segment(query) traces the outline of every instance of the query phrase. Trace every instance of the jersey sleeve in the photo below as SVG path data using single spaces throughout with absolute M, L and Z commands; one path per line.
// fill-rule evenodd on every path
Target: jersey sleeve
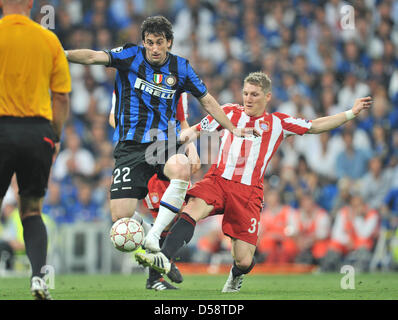
M 210 115 L 208 115 L 205 117 L 195 126 L 198 131 L 202 131 L 211 132 L 222 130 L 224 128 Z M 233 107 L 229 105 L 224 105 L 220 107 L 223 109 L 224 113 L 228 114 L 231 110 L 232 112 Z
M 67 93 L 71 91 L 71 79 L 68 62 L 64 53 L 63 47 L 57 37 L 53 37 L 56 47 L 55 54 L 53 62 L 53 68 L 51 73 L 50 86 L 51 91 L 56 92 L 63 93 Z
M 126 70 L 130 67 L 132 60 L 136 55 L 138 50 L 138 46 L 134 44 L 128 43 L 121 47 L 114 48 L 110 50 L 104 50 L 109 56 L 110 61 L 108 67 L 112 67 L 117 69 L 120 70 Z
M 190 93 L 195 97 L 199 99 L 203 97 L 208 93 L 207 88 L 206 86 L 196 73 L 187 60 L 186 65 L 186 75 L 184 85 L 184 91 Z
M 276 113 L 273 114 L 278 117 L 281 121 L 283 132 L 284 138 L 285 138 L 292 135 L 302 135 L 306 133 L 311 127 L 312 125 L 312 121 L 307 119 L 297 118 L 290 116 L 286 114 L 276 112 Z

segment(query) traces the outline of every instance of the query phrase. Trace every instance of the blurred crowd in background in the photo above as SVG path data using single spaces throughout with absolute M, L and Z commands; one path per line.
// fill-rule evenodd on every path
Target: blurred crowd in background
M 219 103 L 242 103 L 241 91 L 243 78 L 250 72 L 261 70 L 271 77 L 273 97 L 267 109 L 309 119 L 333 114 L 350 109 L 357 97 L 373 96 L 373 107 L 353 121 L 329 133 L 288 138 L 270 163 L 265 176 L 264 203 L 256 260 L 272 263 L 302 262 L 319 264 L 324 270 L 332 270 L 343 258 L 363 261 L 365 271 L 381 234 L 387 235 L 386 241 L 393 238 L 398 226 L 398 1 L 384 0 L 343 1 L 339 0 L 278 0 L 274 1 L 238 0 L 62 0 L 44 1 L 36 0 L 32 18 L 40 22 L 43 16 L 39 9 L 48 3 L 55 7 L 55 32 L 66 49 L 90 48 L 97 50 L 115 48 L 128 42 L 141 43 L 140 25 L 147 15 L 165 15 L 174 25 L 174 43 L 171 51 L 188 59 Z M 59 226 L 83 221 L 110 220 L 109 205 L 109 190 L 113 166 L 113 131 L 108 122 L 115 72 L 113 68 L 69 64 L 72 77 L 71 113 L 62 138 L 61 151 L 53 167 L 43 211 Z M 208 262 L 213 255 L 229 249 L 229 243 L 221 233 L 219 217 L 200 223 L 192 249 L 193 253 L 188 260 Z M 198 122 L 205 114 L 196 100 L 190 97 L 188 122 L 192 125 Z M 3 201 L 3 225 L 16 207 L 15 194 L 11 188 Z M 347 11 L 343 7 L 352 4 L 355 25 L 343 24 Z M 210 166 L 206 162 L 193 178 L 193 183 L 201 178 Z M 391 257 L 398 260 L 397 252 L 391 251 Z

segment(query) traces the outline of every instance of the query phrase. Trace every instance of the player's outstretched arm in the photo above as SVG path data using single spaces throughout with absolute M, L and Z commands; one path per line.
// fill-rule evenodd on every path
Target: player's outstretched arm
M 343 112 L 330 116 L 318 118 L 312 121 L 312 125 L 310 130 L 306 133 L 318 134 L 323 132 L 332 130 L 353 119 L 363 110 L 370 109 L 372 102 L 372 98 L 368 96 L 363 98 L 356 99 L 354 105 L 350 110 Z
M 95 64 L 100 65 L 109 65 L 110 60 L 109 56 L 106 52 L 102 51 L 98 51 L 87 49 L 79 49 L 75 50 L 69 50 L 65 51 L 66 56 L 69 62 L 87 65 L 91 65 Z
M 199 100 L 203 108 L 223 127 L 228 130 L 236 136 L 243 137 L 254 135 L 259 136 L 260 134 L 253 128 L 236 128 L 225 114 L 219 104 L 210 93 L 208 93 Z

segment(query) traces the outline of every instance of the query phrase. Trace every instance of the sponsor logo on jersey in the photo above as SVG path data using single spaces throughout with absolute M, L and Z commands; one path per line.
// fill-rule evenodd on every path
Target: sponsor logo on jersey
M 176 90 L 172 90 L 163 88 L 150 83 L 137 77 L 136 82 L 135 80 L 134 88 L 148 93 L 153 96 L 156 96 L 160 98 L 167 99 L 173 99 Z

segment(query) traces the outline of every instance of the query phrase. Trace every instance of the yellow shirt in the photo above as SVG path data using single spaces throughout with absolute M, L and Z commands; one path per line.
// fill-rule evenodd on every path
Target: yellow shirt
M 0 20 L 0 116 L 29 117 L 42 117 L 52 120 L 51 97 L 51 92 L 67 93 L 71 91 L 71 82 L 68 63 L 61 44 L 55 34 L 23 15 L 14 14 L 6 16 Z

